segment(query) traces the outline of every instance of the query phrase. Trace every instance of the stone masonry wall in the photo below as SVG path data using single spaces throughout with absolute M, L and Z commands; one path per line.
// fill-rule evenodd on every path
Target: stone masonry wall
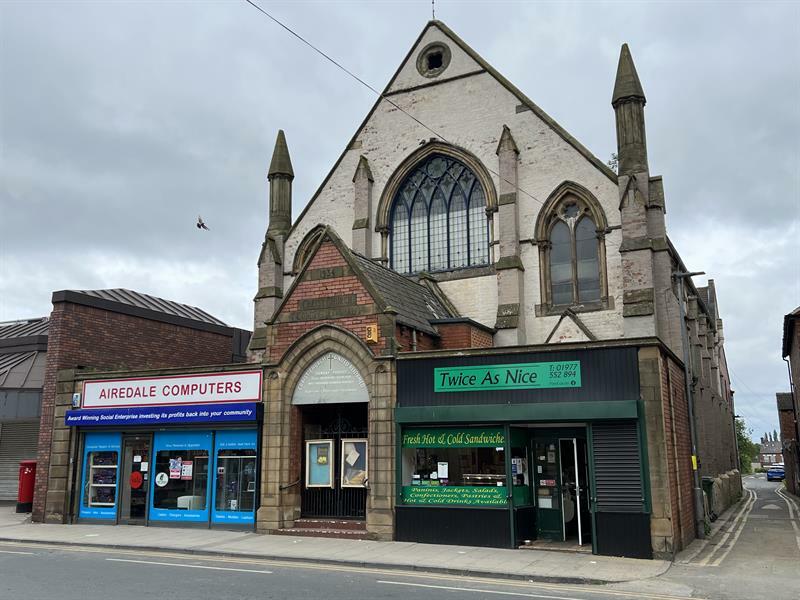
M 474 154 L 489 170 L 495 189 L 499 189 L 497 147 L 504 125 L 508 126 L 519 148 L 518 185 L 519 221 L 525 295 L 520 317 L 526 320 L 527 344 L 543 343 L 560 316 L 535 317 L 535 305 L 541 303 L 538 249 L 530 243 L 539 211 L 550 194 L 565 180 L 574 181 L 588 189 L 600 202 L 611 227 L 620 226 L 619 197 L 616 179 L 593 164 L 492 76 L 483 70 L 437 27 L 431 27 L 412 52 L 401 76 L 392 88 L 391 101 L 409 110 L 424 123 L 433 123 L 444 138 Z M 354 216 L 353 176 L 362 155 L 368 159 L 374 180 L 373 223 L 387 182 L 401 163 L 431 137 L 431 132 L 411 120 L 386 101 L 381 101 L 347 150 L 344 155 L 287 238 L 285 264 L 291 264 L 296 249 L 307 233 L 318 224 L 331 225 L 347 245 L 351 245 Z M 581 314 L 582 320 L 598 339 L 614 339 L 622 336 L 622 302 L 620 245 L 622 231 L 613 228 L 606 236 L 609 294 L 613 299 L 613 309 Z M 443 281 L 441 287 L 462 314 L 486 325 L 494 326 L 497 313 L 497 283 L 495 275 Z M 421 48 L 434 41 L 444 41 L 452 52 L 451 66 L 435 81 L 420 76 L 413 65 Z M 381 235 L 373 230 L 371 234 L 372 256 L 381 257 L 382 246 Z M 292 275 L 286 274 L 284 290 L 291 284 Z M 609 125 L 614 121 L 613 111 L 608 107 Z M 450 80 L 455 74 L 468 74 L 475 71 L 472 75 Z M 596 98 L 596 102 L 607 103 L 609 98 Z
M 50 322 L 47 363 L 43 387 L 36 483 L 32 520 L 62 522 L 66 489 L 55 489 L 48 492 L 48 480 L 51 476 L 51 468 L 56 476 L 66 468 L 64 450 L 70 442 L 70 431 L 65 429 L 54 430 L 54 420 L 63 419 L 64 404 L 56 408 L 56 395 L 62 393 L 71 395 L 72 390 L 58 388 L 58 370 L 84 366 L 103 368 L 156 368 L 160 367 L 228 363 L 232 358 L 232 342 L 230 336 L 183 327 L 66 302 L 54 304 Z

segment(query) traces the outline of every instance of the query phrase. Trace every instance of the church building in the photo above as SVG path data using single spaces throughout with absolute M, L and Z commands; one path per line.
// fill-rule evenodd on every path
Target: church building
M 663 179 L 649 172 L 644 117 L 645 96 L 627 45 L 622 48 L 611 100 L 617 126 L 619 173 L 605 165 L 440 21 L 430 21 L 300 216 L 291 215 L 293 170 L 284 133 L 279 132 L 269 172 L 270 222 L 259 260 L 259 282 L 250 355 L 265 368 L 262 495 L 257 528 L 272 532 L 312 527 L 307 521 L 326 519 L 362 520 L 367 534 L 384 539 L 509 547 L 546 540 L 593 548 L 596 553 L 647 556 L 673 554 L 697 535 L 693 463 L 712 477 L 736 469 L 731 392 L 721 372 L 721 323 L 688 276 L 666 233 Z M 713 457 L 693 448 L 683 349 L 696 364 L 694 399 L 713 405 Z M 681 308 L 695 328 L 697 340 L 681 340 Z
M 740 494 L 732 393 L 724 353 L 724 337 L 713 280 L 698 289 L 666 233 L 664 182 L 649 170 L 644 117 L 645 95 L 627 45 L 622 46 L 608 114 L 617 121 L 618 170 L 611 170 L 440 21 L 430 21 L 301 213 L 292 215 L 293 167 L 285 134 L 279 131 L 269 169 L 269 225 L 258 259 L 258 284 L 246 361 L 211 367 L 159 364 L 134 372 L 77 368 L 52 374 L 55 396 L 42 422 L 53 438 L 40 439 L 40 456 L 61 452 L 41 473 L 48 500 L 34 520 L 231 527 L 281 535 L 312 535 L 496 547 L 551 547 L 630 557 L 670 557 L 705 532 L 704 484 L 718 514 Z

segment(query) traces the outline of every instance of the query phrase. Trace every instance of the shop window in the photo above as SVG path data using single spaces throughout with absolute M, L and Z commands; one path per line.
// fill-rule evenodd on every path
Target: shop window
M 258 468 L 257 445 L 257 431 L 253 430 L 228 430 L 215 432 L 215 463 L 214 467 L 215 479 L 212 522 L 239 523 L 253 523 L 257 497 L 257 476 Z
M 154 438 L 154 467 L 153 471 L 150 520 L 193 522 L 207 522 L 209 515 L 209 479 L 212 432 L 157 432 Z
M 170 510 L 197 510 L 202 511 L 206 509 L 209 455 L 207 450 L 162 450 L 156 453 L 155 470 L 156 474 L 153 504 L 154 508 Z
M 505 436 L 500 428 L 466 428 L 462 429 L 408 429 L 403 434 L 402 464 L 403 503 L 408 504 L 495 506 L 507 507 Z
M 80 497 L 79 517 L 91 519 L 116 519 L 119 481 L 119 464 L 121 437 L 119 433 L 86 433 L 84 440 L 83 466 L 82 477 L 82 493 Z
M 248 450 L 220 450 L 217 456 L 217 484 L 215 509 L 219 511 L 250 512 L 254 510 L 256 489 L 256 452 L 253 448 Z
M 89 452 L 87 456 L 88 484 L 85 489 L 84 506 L 89 507 L 115 507 L 116 500 L 118 467 L 118 451 L 102 451 L 100 452 Z

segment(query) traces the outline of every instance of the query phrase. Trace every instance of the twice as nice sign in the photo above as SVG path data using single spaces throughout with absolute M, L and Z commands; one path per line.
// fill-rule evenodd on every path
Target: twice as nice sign
M 514 364 L 463 366 L 439 368 L 434 368 L 434 392 L 458 392 L 527 389 L 564 388 L 576 388 L 581 386 L 581 370 L 579 361 L 561 361 L 559 362 L 519 363 Z
M 82 408 L 116 408 L 140 406 L 159 406 L 233 402 L 240 403 L 261 401 L 262 371 L 245 371 L 240 372 L 211 373 L 150 378 L 140 378 L 88 381 L 84 382 L 82 404 Z

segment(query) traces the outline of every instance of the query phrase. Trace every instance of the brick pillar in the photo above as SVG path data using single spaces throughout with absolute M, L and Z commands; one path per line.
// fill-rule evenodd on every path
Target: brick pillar
M 648 464 L 647 469 L 650 481 L 651 509 L 651 540 L 654 557 L 671 558 L 678 549 L 676 545 L 675 523 L 673 517 L 674 509 L 671 489 L 674 482 L 669 466 L 671 461 L 670 450 L 672 441 L 669 420 L 663 409 L 663 397 L 665 393 L 663 382 L 662 363 L 659 349 L 655 347 L 639 349 L 639 368 L 640 390 L 644 411 L 644 417 L 647 439 Z
M 497 149 L 499 173 L 500 177 L 498 206 L 499 240 L 498 258 L 495 264 L 498 288 L 498 304 L 496 325 L 496 345 L 501 346 L 520 345 L 526 343 L 524 314 L 522 310 L 524 306 L 524 268 L 520 258 L 519 235 L 519 210 L 517 189 L 518 161 L 519 150 L 508 127 L 504 125 Z

